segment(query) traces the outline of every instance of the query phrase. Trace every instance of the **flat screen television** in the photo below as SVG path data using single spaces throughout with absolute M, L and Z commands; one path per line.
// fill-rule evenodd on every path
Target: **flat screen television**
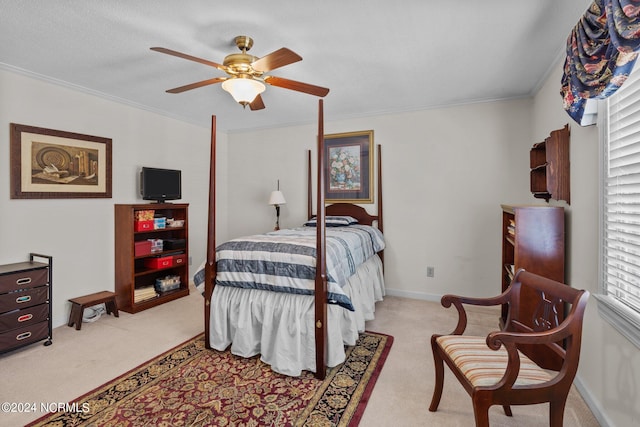
M 140 174 L 140 193 L 143 200 L 148 200 L 155 201 L 159 203 L 163 203 L 167 201 L 181 199 L 181 171 L 179 170 L 156 168 L 146 167 L 142 167 Z

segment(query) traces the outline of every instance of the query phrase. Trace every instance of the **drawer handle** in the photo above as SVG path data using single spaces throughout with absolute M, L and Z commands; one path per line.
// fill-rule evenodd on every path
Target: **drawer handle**
M 24 314 L 26 315 L 19 316 L 17 320 L 19 322 L 24 322 L 32 319 L 33 318 L 33 314 Z
M 23 296 L 16 298 L 16 303 L 18 303 L 18 304 L 27 302 L 31 301 L 31 296 L 29 295 L 25 296 Z
M 16 284 L 21 285 L 23 285 L 31 283 L 32 279 L 29 277 L 25 277 L 27 278 L 21 278 L 17 280 L 16 279 Z
M 16 339 L 19 340 L 23 340 L 28 338 L 33 334 L 30 332 L 25 332 L 16 336 Z

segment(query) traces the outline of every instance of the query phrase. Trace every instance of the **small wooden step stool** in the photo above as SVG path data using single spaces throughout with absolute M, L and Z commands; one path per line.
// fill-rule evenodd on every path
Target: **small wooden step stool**
M 119 316 L 116 300 L 116 295 L 114 292 L 106 291 L 102 291 L 88 295 L 71 299 L 69 300 L 72 304 L 71 312 L 69 317 L 68 326 L 71 327 L 75 324 L 76 330 L 80 330 L 82 325 L 83 314 L 84 308 L 103 303 L 105 304 L 107 314 L 112 314 L 116 317 L 120 317 Z

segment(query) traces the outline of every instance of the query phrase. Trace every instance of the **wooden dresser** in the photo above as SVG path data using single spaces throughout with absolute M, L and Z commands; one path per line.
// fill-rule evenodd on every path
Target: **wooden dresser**
M 52 279 L 52 257 L 31 253 L 28 261 L 4 265 L 0 265 L 0 353 L 16 349 L 46 339 L 44 346 L 52 344 L 52 318 L 51 301 Z

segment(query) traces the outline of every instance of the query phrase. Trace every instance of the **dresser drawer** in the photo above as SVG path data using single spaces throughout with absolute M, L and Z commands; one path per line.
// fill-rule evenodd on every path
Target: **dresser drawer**
M 47 338 L 49 335 L 49 330 L 48 321 L 44 321 L 35 324 L 23 327 L 7 332 L 0 334 L 0 352 L 2 352 L 19 347 Z
M 9 274 L 0 275 L 0 293 L 9 292 L 21 289 L 26 289 L 47 284 L 48 282 L 48 268 L 41 268 L 39 269 L 23 271 Z
M 4 313 L 17 309 L 27 308 L 48 302 L 49 286 L 42 286 L 34 288 L 0 295 L 0 313 Z
M 8 331 L 14 329 L 34 324 L 48 319 L 49 313 L 49 304 L 41 304 L 36 306 L 27 308 L 20 310 L 17 309 L 0 315 L 0 332 Z

